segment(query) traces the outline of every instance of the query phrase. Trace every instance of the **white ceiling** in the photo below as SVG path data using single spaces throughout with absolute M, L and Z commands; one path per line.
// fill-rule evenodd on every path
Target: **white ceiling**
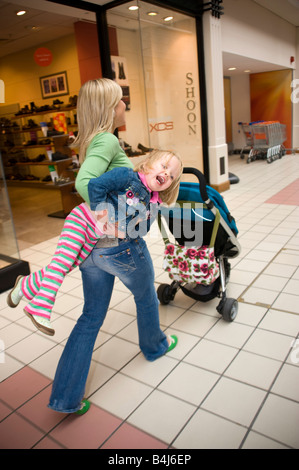
M 95 22 L 95 14 L 84 10 L 57 4 L 44 0 L 12 0 L 8 1 L 0 0 L 0 58 L 12 53 L 41 45 L 56 38 L 65 36 L 73 32 L 73 23 L 79 20 Z M 270 10 L 295 26 L 299 26 L 299 0 L 251 0 Z M 226 76 L 232 74 L 226 69 L 233 64 L 240 70 L 248 69 L 253 73 L 278 69 L 275 64 L 266 63 L 234 54 L 223 53 L 223 69 Z M 117 19 L 115 15 L 109 14 L 109 19 L 116 26 L 120 25 L 119 20 L 128 29 L 136 27 L 136 20 L 129 20 L 127 4 L 116 7 L 122 16 Z M 152 21 L 161 21 L 167 11 L 157 7 L 151 7 L 160 13 L 159 18 L 155 17 Z M 88 2 L 100 5 L 109 4 L 111 0 L 88 0 Z M 16 17 L 16 11 L 23 8 L 27 10 L 26 16 Z M 137 18 L 137 12 L 134 17 Z

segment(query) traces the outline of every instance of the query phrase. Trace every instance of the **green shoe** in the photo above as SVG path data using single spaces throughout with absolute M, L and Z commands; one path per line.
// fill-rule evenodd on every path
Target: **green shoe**
M 89 410 L 90 406 L 90 402 L 87 400 L 82 400 L 81 404 L 81 408 L 77 411 L 74 413 L 77 415 L 82 415 L 84 414 Z
M 178 342 L 178 340 L 177 336 L 173 335 L 169 335 L 171 336 L 168 336 L 168 338 L 170 341 L 170 343 L 167 351 L 166 351 L 167 353 L 174 349 L 176 346 Z
M 13 288 L 8 295 L 7 300 L 7 304 L 12 308 L 16 308 L 19 303 L 22 297 L 23 297 L 23 293 L 21 290 L 21 284 L 22 278 L 25 276 L 18 276 L 15 282 L 15 284 Z

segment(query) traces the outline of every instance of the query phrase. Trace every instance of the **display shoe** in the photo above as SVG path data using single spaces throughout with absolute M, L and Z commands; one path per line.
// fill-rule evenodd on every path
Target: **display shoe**
M 70 158 L 69 156 L 58 151 L 57 151 L 52 154 L 52 161 L 57 161 L 66 159 Z
M 153 151 L 153 148 L 150 148 L 146 147 L 139 143 L 138 146 L 139 149 L 146 153 L 149 152 Z
M 81 403 L 81 408 L 77 411 L 74 413 L 77 415 L 82 415 L 86 413 L 88 411 L 90 407 L 90 402 L 88 401 L 89 400 L 83 399 Z
M 51 328 L 51 324 L 49 319 L 36 315 L 31 314 L 24 309 L 25 310 L 23 310 L 27 317 L 30 318 L 35 327 L 42 332 L 47 335 L 52 336 L 55 334 L 55 329 Z
M 29 160 L 32 162 L 40 162 L 44 160 L 45 160 L 46 156 L 43 154 L 39 154 L 36 158 Z
M 18 276 L 15 282 L 15 284 L 13 288 L 9 293 L 7 297 L 7 304 L 12 308 L 13 308 L 17 307 L 20 301 L 23 296 L 23 294 L 21 290 L 21 281 L 23 278 L 23 276 L 19 275 L 21 276 Z

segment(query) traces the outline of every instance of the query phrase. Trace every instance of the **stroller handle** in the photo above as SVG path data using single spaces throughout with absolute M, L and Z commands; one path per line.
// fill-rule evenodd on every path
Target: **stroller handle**
M 199 182 L 199 186 L 200 192 L 202 199 L 207 205 L 209 209 L 215 205 L 210 201 L 210 200 L 207 193 L 206 185 L 206 181 L 204 176 L 198 169 L 190 167 L 184 167 L 183 169 L 183 173 L 186 174 L 192 174 L 196 176 L 198 178 Z

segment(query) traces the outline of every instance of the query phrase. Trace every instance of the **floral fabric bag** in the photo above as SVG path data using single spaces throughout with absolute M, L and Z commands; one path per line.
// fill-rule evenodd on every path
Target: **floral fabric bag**
M 191 246 L 182 246 L 176 243 L 171 243 L 168 238 L 164 238 L 165 243 L 165 247 L 163 265 L 163 269 L 168 273 L 170 278 L 175 281 L 208 285 L 212 284 L 219 277 L 219 266 L 214 255 L 214 246 L 220 219 L 219 211 L 217 210 L 212 234 L 209 246 L 203 246 L 199 247 Z

